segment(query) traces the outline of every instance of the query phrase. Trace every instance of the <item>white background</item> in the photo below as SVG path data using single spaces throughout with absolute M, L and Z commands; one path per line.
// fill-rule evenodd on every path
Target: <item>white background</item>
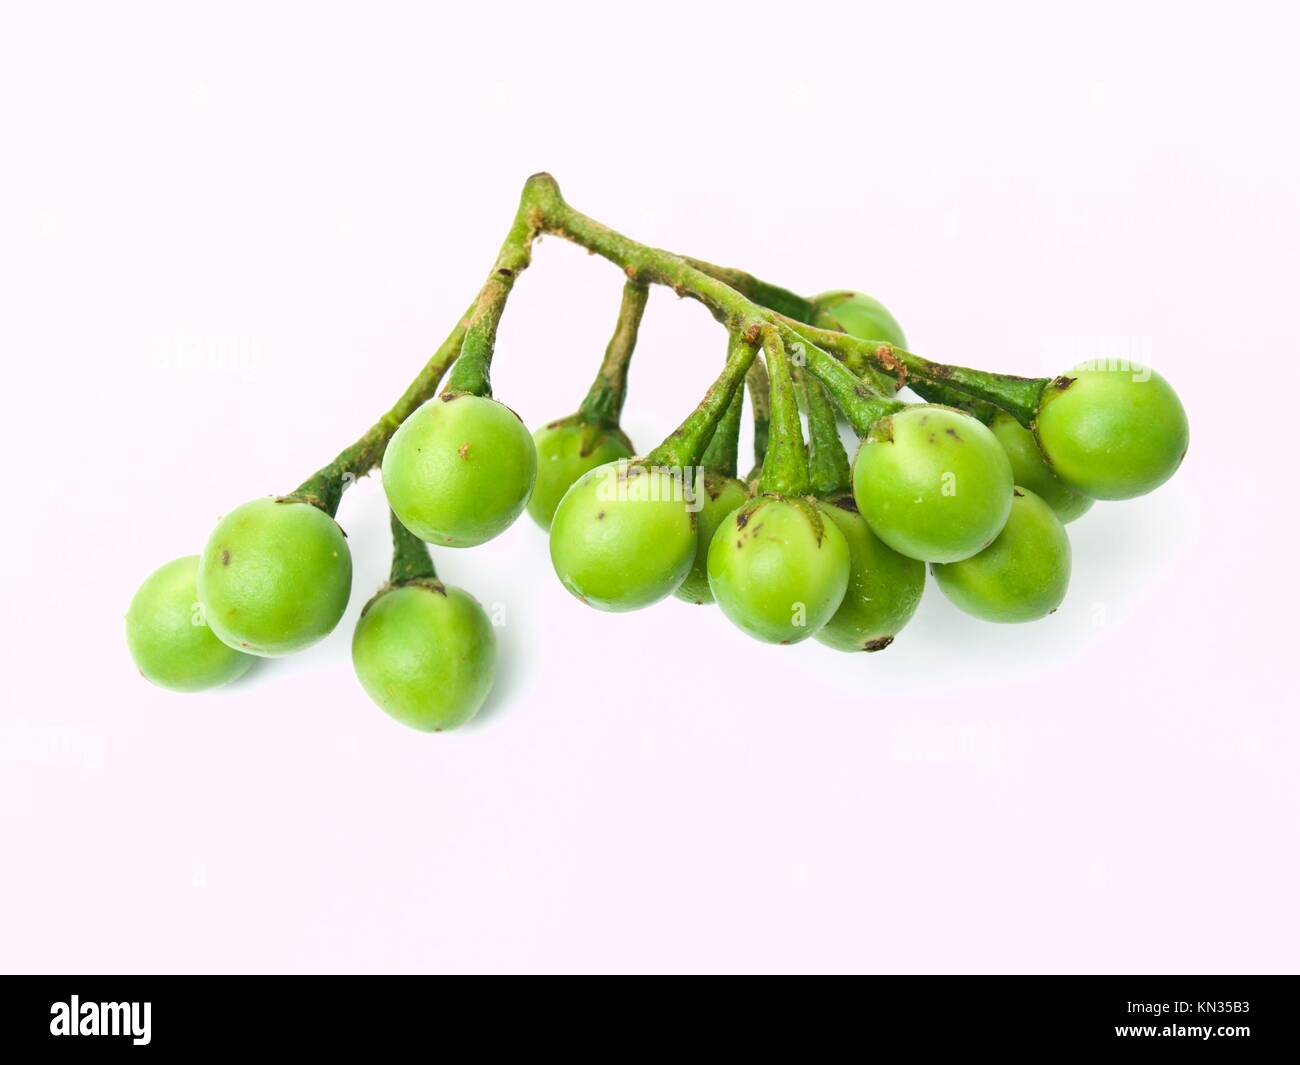
M 1270 971 L 1296 968 L 1294 636 L 1296 288 L 1300 232 L 1294 15 L 1285 5 L 800 4 L 7 4 L 0 19 L 0 321 L 8 491 L 0 544 L 7 564 L 0 789 L 5 926 L 0 967 L 18 970 L 499 970 Z M 803 292 L 860 287 L 886 301 L 923 355 L 1044 375 L 1123 337 L 1177 386 L 1192 418 L 1192 448 L 1180 475 L 1152 497 L 1098 507 L 1075 526 L 1073 591 L 1058 615 L 1030 627 L 993 627 L 964 617 L 930 586 L 917 618 L 890 650 L 870 657 L 754 644 L 712 610 L 671 602 L 634 615 L 602 616 L 571 599 L 552 576 L 544 537 L 525 518 L 489 546 L 436 556 L 442 576 L 504 612 L 498 689 L 479 720 L 458 734 L 426 736 L 400 728 L 366 700 L 350 670 L 354 616 L 387 572 L 387 526 L 377 478 L 349 493 L 340 511 L 357 565 L 352 608 L 331 639 L 214 695 L 171 696 L 136 677 L 122 638 L 122 614 L 138 582 L 162 561 L 198 551 L 217 516 L 245 499 L 292 488 L 385 410 L 454 322 L 487 272 L 527 174 L 547 168 L 575 206 L 645 241 L 744 268 Z M 595 370 L 616 310 L 621 278 L 608 264 L 546 239 L 510 302 L 493 373 L 497 394 L 532 426 L 574 410 Z M 654 292 L 632 374 L 626 429 L 647 450 L 693 406 L 723 357 L 723 336 L 700 306 Z

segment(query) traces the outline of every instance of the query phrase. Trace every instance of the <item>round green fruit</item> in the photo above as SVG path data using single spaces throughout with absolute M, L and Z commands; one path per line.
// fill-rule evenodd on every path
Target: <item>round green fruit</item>
M 1189 430 L 1186 414 L 1176 393 L 1162 377 L 1147 369 L 1130 365 L 1126 369 L 1080 368 L 1056 378 L 1043 393 L 1034 427 L 1041 450 L 1057 476 L 1078 491 L 1097 499 L 1122 500 L 1150 492 L 1174 475 L 1188 448 Z
M 895 552 L 878 538 L 859 514 L 851 497 L 845 496 L 827 503 L 826 511 L 845 538 L 850 554 L 849 584 L 842 603 L 828 622 L 814 634 L 814 638 L 825 645 L 841 651 L 879 651 L 887 647 L 916 611 L 921 599 L 925 582 L 925 563 Z
M 1051 507 L 1063 523 L 1068 523 L 1080 517 L 1092 507 L 1094 500 L 1072 488 L 1055 475 L 1043 457 L 1033 433 L 1008 413 L 997 413 L 989 427 L 1007 454 L 1011 464 L 1015 484 L 1032 491 Z
M 707 563 L 709 581 L 713 596 L 728 619 L 754 638 L 777 644 L 795 644 L 809 637 L 830 620 L 840 606 L 848 586 L 851 566 L 848 543 L 825 507 L 809 499 L 762 495 L 727 516 L 711 540 Z
M 543 530 L 549 529 L 556 509 L 568 488 L 585 473 L 609 462 L 634 456 L 633 444 L 620 429 L 596 426 L 580 420 L 570 418 L 551 423 L 535 431 L 533 437 L 537 455 L 537 475 L 527 506 L 530 515 Z
M 931 565 L 932 573 L 945 595 L 963 611 L 984 620 L 1005 623 L 1037 620 L 1055 611 L 1063 600 L 1068 587 L 1071 568 L 1071 549 L 1066 529 L 1049 505 L 1029 490 L 1017 486 L 1014 493 L 1012 511 L 1001 533 L 990 546 L 973 557 L 950 564 Z
M 988 427 L 967 414 L 942 406 L 920 405 L 881 419 L 862 443 L 854 464 L 854 496 L 859 510 L 875 534 L 891 548 L 916 560 L 951 563 L 971 556 L 990 544 L 1001 530 L 1011 509 L 1013 482 L 1010 459 Z
M 197 592 L 198 556 L 186 556 L 172 561 L 159 568 L 144 581 L 133 598 L 126 616 L 126 633 L 129 650 L 140 673 L 155 685 L 179 692 L 196 692 L 224 684 L 243 675 L 254 661 L 253 657 L 235 650 L 217 638 L 206 623 Z
M 445 546 L 470 547 L 488 541 L 506 529 L 525 508 L 536 476 L 537 455 L 532 436 L 515 413 L 495 400 L 466 393 L 450 393 L 428 400 L 405 420 L 389 442 L 382 463 L 383 484 L 390 506 L 405 527 L 423 540 Z
M 350 595 L 352 575 L 351 555 L 343 533 L 332 517 L 311 504 L 290 498 L 264 498 L 245 503 L 224 517 L 213 530 L 199 562 L 197 585 L 208 626 L 226 645 L 268 658 L 298 651 L 328 635 L 341 619 Z
M 492 624 L 480 604 L 468 593 L 433 580 L 419 580 L 382 590 L 365 608 L 355 630 L 352 647 L 354 669 L 363 687 L 372 700 L 398 722 L 421 731 L 444 731 L 466 723 L 479 711 L 493 686 L 497 642 Z
M 667 470 L 619 460 L 590 471 L 571 486 L 557 508 L 550 529 L 550 555 L 557 575 L 571 593 L 594 607 L 614 612 L 643 608 L 670 595 L 682 583 L 694 560 L 697 543 L 694 515 L 688 510 L 682 480 Z
M 738 479 L 707 471 L 703 479 L 700 510 L 696 513 L 697 547 L 693 566 L 685 579 L 674 594 L 680 599 L 693 604 L 709 604 L 715 601 L 709 586 L 707 567 L 708 552 L 714 533 L 724 520 L 747 501 L 749 494 L 747 485 Z

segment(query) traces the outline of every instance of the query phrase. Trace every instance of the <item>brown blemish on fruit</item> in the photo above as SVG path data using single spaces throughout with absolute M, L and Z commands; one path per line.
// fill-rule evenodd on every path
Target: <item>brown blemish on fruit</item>
M 947 435 L 948 435 L 955 439 L 959 440 L 961 439 L 959 435 L 955 429 L 949 426 L 945 431 Z
M 602 520 L 606 517 L 606 512 L 602 510 L 596 516 L 596 520 Z
M 748 524 L 749 518 L 749 514 L 744 511 L 741 511 L 736 518 L 736 525 L 738 529 L 744 528 Z
M 790 645 L 790 640 L 786 639 L 788 640 L 782 640 L 780 641 L 780 645 Z
M 1055 378 L 1052 382 L 1052 387 L 1059 391 L 1064 391 L 1078 379 L 1063 375 Z
M 221 556 L 222 566 L 228 566 L 230 561 L 231 556 L 229 550 L 223 549 Z
M 463 460 L 467 459 L 468 453 L 470 449 L 470 442 L 464 442 L 458 449 L 457 453 L 460 459 Z
M 853 497 L 849 495 L 844 495 L 830 501 L 832 505 L 852 513 L 858 513 L 858 509 L 855 501 Z
M 887 636 L 871 640 L 865 641 L 863 645 L 863 650 L 868 653 L 881 651 L 891 645 L 894 640 L 894 636 Z

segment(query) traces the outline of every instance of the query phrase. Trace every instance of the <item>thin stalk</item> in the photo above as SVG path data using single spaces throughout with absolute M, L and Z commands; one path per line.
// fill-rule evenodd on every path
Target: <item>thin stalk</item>
M 648 298 L 648 287 L 628 280 L 624 286 L 615 330 L 607 346 L 600 369 L 578 412 L 582 420 L 603 428 L 617 427 L 626 396 L 628 366 L 636 344 L 639 327 Z
M 737 472 L 739 432 L 744 403 L 744 392 L 742 387 L 737 387 L 722 417 L 718 423 L 702 459 L 702 465 L 708 470 L 734 478 Z M 732 335 L 729 339 L 727 358 L 729 363 L 741 345 L 746 343 L 742 337 Z M 748 374 L 757 363 L 756 358 L 751 364 Z
M 822 383 L 845 415 L 859 437 L 865 438 L 877 420 L 904 407 L 900 402 L 883 398 L 843 364 L 812 343 L 801 345 L 801 353 L 807 370 Z
M 460 320 L 390 410 L 386 413 L 352 445 L 342 451 L 327 465 L 308 478 L 291 496 L 314 504 L 331 515 L 335 515 L 344 490 L 357 478 L 363 476 L 378 465 L 391 437 L 412 412 L 435 394 L 442 378 L 459 353 L 473 309 L 472 307 Z
M 480 291 L 468 322 L 459 357 L 447 385 L 447 393 L 466 393 L 487 397 L 491 397 L 490 367 L 495 348 L 496 334 L 509 295 L 518 275 L 530 265 L 532 244 L 537 235 L 536 216 L 527 184 L 514 220 L 487 280 Z
M 393 541 L 393 556 L 389 582 L 394 586 L 416 581 L 433 581 L 438 579 L 427 544 L 404 527 L 395 514 L 390 512 L 390 519 Z
M 786 289 L 766 282 L 740 270 L 718 266 L 699 259 L 683 257 L 685 262 L 707 275 L 723 282 L 753 302 L 795 320 L 810 322 L 816 312 L 815 303 Z
M 772 431 L 758 486 L 759 492 L 799 497 L 807 495 L 811 488 L 807 458 L 804 448 L 797 398 L 788 355 L 778 330 L 770 325 L 763 332 L 763 347 L 770 377 L 770 394 Z
M 765 364 L 762 359 L 756 358 L 746 376 L 746 389 L 749 395 L 753 422 L 753 446 L 755 461 L 754 468 L 745 479 L 748 483 L 756 480 L 761 474 L 761 470 L 766 454 L 770 430 L 770 384 Z
M 1006 410 L 1027 426 L 1034 420 L 1043 391 L 1051 380 L 1046 378 L 1027 378 L 934 362 L 885 342 L 863 342 L 846 334 L 815 328 L 791 319 L 785 319 L 787 325 L 818 347 L 841 358 L 850 369 L 858 373 L 871 366 L 895 376 L 900 384 L 928 383 L 946 386 L 977 399 L 992 403 Z
M 908 386 L 927 402 L 953 407 L 965 411 L 986 424 L 990 424 L 1001 409 L 994 404 L 972 397 L 945 385 L 913 379 Z
M 735 336 L 723 371 L 710 387 L 702 401 L 670 436 L 646 456 L 645 464 L 678 469 L 684 471 L 699 465 L 719 423 L 724 417 L 756 356 L 757 346 L 742 336 Z
M 799 379 L 808 419 L 810 446 L 809 468 L 813 493 L 824 499 L 842 494 L 848 490 L 851 480 L 849 459 L 840 438 L 835 411 L 824 387 L 818 379 L 809 373 L 802 372 Z

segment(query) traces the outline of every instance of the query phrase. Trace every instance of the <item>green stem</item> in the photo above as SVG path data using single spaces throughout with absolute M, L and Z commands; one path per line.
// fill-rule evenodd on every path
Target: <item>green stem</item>
M 749 394 L 753 424 L 753 447 L 755 459 L 755 467 L 745 479 L 747 483 L 755 480 L 760 476 L 767 449 L 770 431 L 770 385 L 765 363 L 756 357 L 746 377 L 746 389 Z
M 343 492 L 351 483 L 377 466 L 391 437 L 412 412 L 436 393 L 439 383 L 460 350 L 473 307 L 460 320 L 391 409 L 357 440 L 295 490 L 291 496 L 316 505 L 331 515 L 335 515 Z
M 721 281 L 753 302 L 793 319 L 810 322 L 816 311 L 814 302 L 781 287 L 763 281 L 743 271 L 719 266 L 698 259 L 683 257 L 685 262 L 707 275 Z
M 885 342 L 863 342 L 846 334 L 815 328 L 791 319 L 784 319 L 785 323 L 802 336 L 820 348 L 839 357 L 856 374 L 872 367 L 897 377 L 899 384 L 929 383 L 947 386 L 972 397 L 989 402 L 1006 410 L 1027 426 L 1033 421 L 1043 392 L 1051 379 L 1027 378 L 934 362 Z
M 829 498 L 842 494 L 848 490 L 851 480 L 849 459 L 840 438 L 835 411 L 822 383 L 810 373 L 800 373 L 800 383 L 807 412 L 811 450 L 809 466 L 813 493 L 819 497 Z
M 965 411 L 986 424 L 990 424 L 1001 408 L 991 403 L 974 398 L 948 386 L 913 378 L 908 386 L 927 402 L 953 407 Z
M 731 400 L 717 426 L 702 459 L 702 465 L 708 470 L 734 478 L 737 472 L 739 432 L 744 403 L 744 389 L 738 386 L 734 391 Z M 731 334 L 729 338 L 727 358 L 728 363 L 738 353 L 740 346 L 746 343 L 743 338 Z M 756 358 L 751 364 L 746 376 L 757 363 Z
M 532 189 L 526 184 L 516 215 L 488 278 L 480 292 L 468 322 L 459 357 L 447 384 L 447 393 L 466 393 L 487 397 L 491 397 L 490 367 L 495 348 L 496 334 L 509 295 L 518 275 L 530 265 L 532 244 L 537 234 L 538 215 L 533 200 Z
M 596 378 L 579 409 L 579 417 L 586 422 L 604 428 L 617 427 L 626 396 L 628 366 L 636 344 L 639 327 L 648 298 L 648 287 L 629 281 L 624 285 L 617 323 Z
M 770 377 L 770 395 L 772 432 L 758 485 L 759 492 L 790 496 L 803 496 L 809 493 L 811 486 L 796 393 L 788 354 L 777 328 L 770 326 L 763 331 L 763 347 Z
M 393 541 L 393 557 L 390 575 L 390 584 L 399 585 L 418 580 L 436 580 L 437 576 L 427 544 L 404 527 L 395 514 L 390 512 L 390 519 Z
M 883 398 L 843 364 L 814 344 L 808 343 L 802 347 L 802 355 L 808 371 L 822 383 L 845 415 L 859 437 L 865 438 L 869 434 L 871 427 L 878 419 L 903 408 L 904 404 Z
M 757 346 L 743 336 L 733 335 L 726 365 L 701 402 L 672 434 L 646 456 L 645 462 L 650 465 L 673 468 L 684 471 L 699 465 L 710 441 L 729 408 L 733 397 L 739 389 L 756 355 Z

